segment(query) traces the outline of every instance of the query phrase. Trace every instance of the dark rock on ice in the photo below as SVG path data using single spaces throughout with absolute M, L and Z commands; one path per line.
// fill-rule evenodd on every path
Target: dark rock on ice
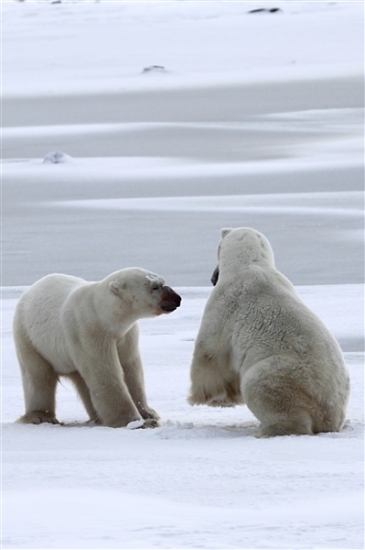
M 282 11 L 280 8 L 275 8 L 258 8 L 248 11 L 248 13 L 274 13 Z
M 151 72 L 166 72 L 166 71 L 165 67 L 158 65 L 151 65 L 153 66 L 145 67 L 142 72 L 144 73 Z

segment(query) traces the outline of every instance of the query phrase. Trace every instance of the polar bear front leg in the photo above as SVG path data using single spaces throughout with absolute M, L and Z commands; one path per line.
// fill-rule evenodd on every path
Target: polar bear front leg
M 119 361 L 123 370 L 124 375 L 124 379 L 134 403 L 142 417 L 143 418 L 157 421 L 149 424 L 157 426 L 157 422 L 160 418 L 158 414 L 155 410 L 148 406 L 145 388 L 143 368 L 142 362 L 139 350 L 139 329 L 136 323 L 123 338 L 118 341 L 117 346 Z
M 89 390 L 92 404 L 97 414 L 98 419 L 102 425 L 112 427 L 126 427 L 130 422 L 141 421 L 141 416 L 130 394 L 127 386 L 125 382 L 123 371 L 119 363 L 116 346 L 114 345 L 102 350 L 102 354 L 99 349 L 89 349 L 86 360 L 85 356 L 82 361 L 78 365 L 78 369 Z
M 191 381 L 190 393 L 188 397 L 188 402 L 192 405 L 207 404 L 205 405 L 220 407 L 230 407 L 243 403 L 240 387 L 240 378 L 238 373 L 233 370 L 230 364 L 230 358 L 228 350 L 208 348 L 204 342 L 198 339 L 196 343 L 190 371 Z

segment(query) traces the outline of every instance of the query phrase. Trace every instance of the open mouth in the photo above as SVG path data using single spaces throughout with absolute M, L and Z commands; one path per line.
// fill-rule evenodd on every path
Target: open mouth
M 177 309 L 178 306 L 174 305 L 163 305 L 165 306 L 161 306 L 161 308 L 162 310 L 167 312 L 171 312 Z

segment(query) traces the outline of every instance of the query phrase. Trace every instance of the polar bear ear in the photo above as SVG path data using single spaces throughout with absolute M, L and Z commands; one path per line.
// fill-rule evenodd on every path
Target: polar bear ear
M 221 231 L 221 237 L 222 239 L 226 237 L 232 230 L 232 228 L 222 228 Z

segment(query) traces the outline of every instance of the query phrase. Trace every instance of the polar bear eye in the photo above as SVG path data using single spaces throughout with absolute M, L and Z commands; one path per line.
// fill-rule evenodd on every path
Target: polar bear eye
M 152 288 L 153 291 L 155 291 L 159 290 L 160 286 L 157 284 L 153 284 L 151 288 Z

